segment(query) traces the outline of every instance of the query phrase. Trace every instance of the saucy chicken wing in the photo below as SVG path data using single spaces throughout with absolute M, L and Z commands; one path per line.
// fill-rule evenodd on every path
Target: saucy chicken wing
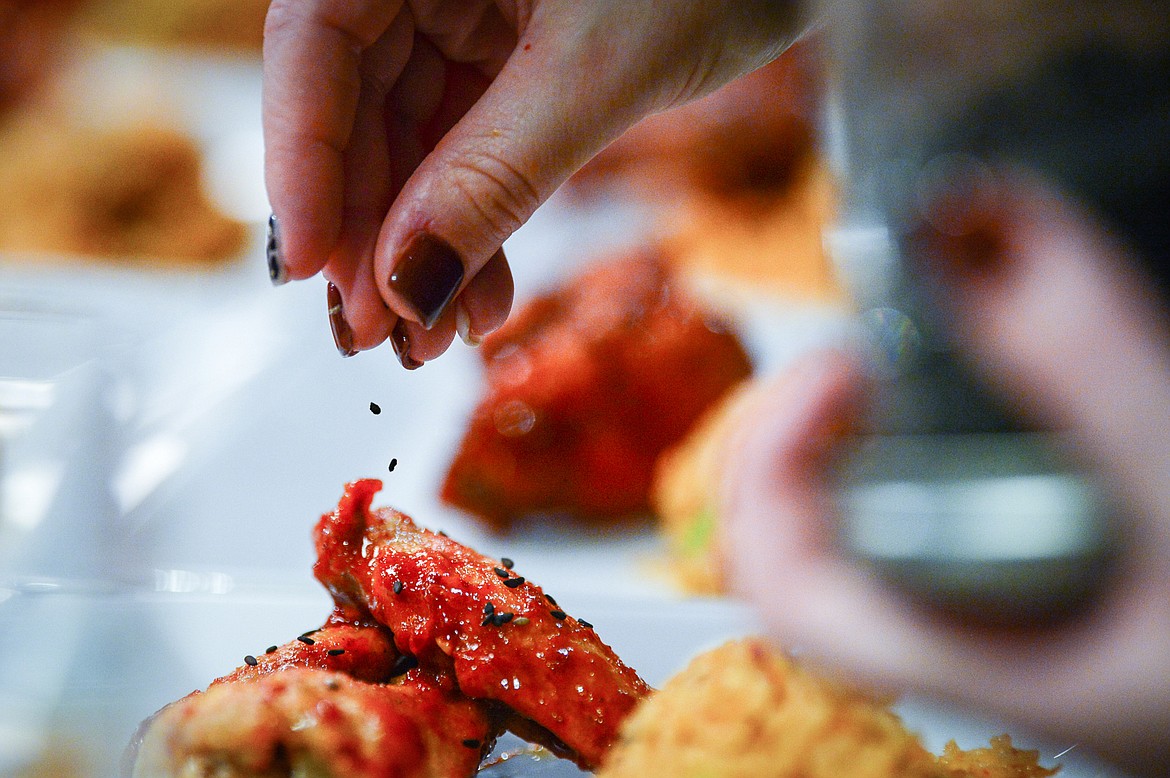
M 749 359 L 737 337 L 687 292 L 681 278 L 657 251 L 647 249 L 597 264 L 564 287 L 530 302 L 483 342 L 480 352 L 485 364 L 486 393 L 474 413 L 442 487 L 442 499 L 501 530 L 528 514 L 563 515 L 580 520 L 607 521 L 648 512 L 654 464 L 660 452 L 679 441 L 705 409 L 752 371 Z
M 231 683 L 252 679 L 294 667 L 329 670 L 343 673 L 357 680 L 373 683 L 383 683 L 389 681 L 401 667 L 401 656 L 394 645 L 392 633 L 376 623 L 354 623 L 344 620 L 335 614 L 322 627 L 303 633 L 295 639 L 278 646 L 272 646 L 263 653 L 245 658 L 245 663 L 232 672 L 214 681 L 212 685 Z
M 546 729 L 557 741 L 544 744 L 588 769 L 597 765 L 616 737 L 617 727 L 639 700 L 649 694 L 649 687 L 599 639 L 590 624 L 566 615 L 539 587 L 510 570 L 510 563 L 489 559 L 447 537 L 416 526 L 410 518 L 390 508 L 371 510 L 371 502 L 382 484 L 375 479 L 350 483 L 336 511 L 323 516 L 315 531 L 318 559 L 313 572 L 333 594 L 341 613 L 368 614 L 392 631 L 397 649 L 427 667 L 450 667 L 462 693 L 474 699 L 497 701 L 526 720 Z M 521 734 L 533 736 L 520 725 Z
M 394 684 L 369 684 L 339 672 L 301 667 L 289 667 L 251 679 L 213 684 L 206 692 L 193 694 L 161 710 L 146 729 L 133 771 L 134 778 L 275 778 L 289 775 L 316 778 L 464 778 L 475 775 L 483 755 L 491 749 L 497 731 L 485 707 L 458 694 L 449 684 L 416 668 Z

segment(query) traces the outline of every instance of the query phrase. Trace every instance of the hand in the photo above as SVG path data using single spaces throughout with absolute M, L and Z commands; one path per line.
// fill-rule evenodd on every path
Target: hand
M 992 383 L 1021 402 L 1030 416 L 1067 432 L 1129 510 L 1120 570 L 1098 601 L 1075 618 L 1043 628 L 1013 630 L 959 623 L 910 602 L 835 549 L 827 467 L 847 444 L 849 428 L 862 409 L 866 388 L 857 362 L 842 354 L 819 355 L 759 390 L 733 440 L 733 461 L 722 502 L 732 588 L 758 605 L 770 632 L 780 642 L 886 692 L 914 688 L 993 711 L 1099 753 L 1130 769 L 1158 774 L 1170 758 L 1170 462 L 1170 326 L 1131 257 L 1079 208 L 1034 179 L 1006 174 L 983 180 L 978 196 L 956 196 L 920 236 L 929 273 L 940 281 L 959 343 Z
M 500 245 L 582 164 L 644 115 L 692 100 L 776 57 L 796 34 L 796 2 L 757 0 L 730 4 L 719 0 L 498 0 L 273 0 L 265 30 L 263 105 L 268 189 L 277 231 L 269 262 L 274 281 L 307 278 L 321 271 L 330 282 L 331 321 L 339 349 L 347 355 L 391 339 L 402 364 L 412 368 L 443 353 L 457 331 L 472 343 L 504 322 L 512 301 L 512 278 Z

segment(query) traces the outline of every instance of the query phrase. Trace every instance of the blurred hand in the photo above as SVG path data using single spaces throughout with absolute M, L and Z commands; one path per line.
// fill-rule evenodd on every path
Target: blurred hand
M 1100 753 L 1126 767 L 1160 775 L 1170 758 L 1170 472 L 1170 327 L 1131 257 L 1075 205 L 1028 177 L 1002 173 L 977 177 L 938 199 L 918 237 L 926 272 L 937 278 L 961 346 L 988 378 L 1034 418 L 1066 431 L 1130 510 L 1120 571 L 1102 597 L 1077 618 L 1045 628 L 1001 629 L 960 623 L 910 602 L 836 549 L 827 469 L 847 444 L 849 428 L 862 410 L 865 385 L 857 362 L 840 353 L 816 355 L 757 391 L 732 442 L 732 467 L 722 496 L 731 587 L 757 604 L 773 637 L 810 660 L 847 671 L 857 681 L 887 691 L 917 689 L 994 711 Z
M 796 1 L 646 0 L 351 0 L 274 0 L 265 27 L 263 107 L 268 191 L 276 219 L 276 240 L 269 245 L 273 281 L 307 278 L 321 271 L 330 282 L 331 321 L 339 349 L 347 355 L 391 339 L 402 364 L 413 368 L 445 351 L 457 331 L 472 343 L 503 323 L 512 304 L 512 278 L 500 245 L 583 163 L 642 117 L 698 97 L 776 57 L 796 34 Z

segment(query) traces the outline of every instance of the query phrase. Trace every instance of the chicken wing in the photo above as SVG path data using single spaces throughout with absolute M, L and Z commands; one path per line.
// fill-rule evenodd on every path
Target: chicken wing
M 271 647 L 261 654 L 245 657 L 245 663 L 232 672 L 214 681 L 213 685 L 249 680 L 294 667 L 329 670 L 343 673 L 357 680 L 373 683 L 385 683 L 394 676 L 401 656 L 394 645 L 393 636 L 388 630 L 374 622 L 358 623 L 347 621 L 335 614 L 322 627 L 309 631 L 282 645 Z
M 465 698 L 439 679 L 416 668 L 395 684 L 370 684 L 338 672 L 300 667 L 291 667 L 246 680 L 219 683 L 167 706 L 151 722 L 140 745 L 133 773 L 134 778 L 274 778 L 293 775 L 317 778 L 466 778 L 476 774 L 481 759 L 493 746 L 496 728 L 485 706 Z
M 409 517 L 390 508 L 369 509 L 381 481 L 365 480 L 350 483 L 336 511 L 324 515 L 314 531 L 318 557 L 313 573 L 333 594 L 342 612 L 367 613 L 392 631 L 397 649 L 426 666 L 451 667 L 461 691 L 470 698 L 499 701 L 522 717 L 541 726 L 560 741 L 555 749 L 587 768 L 596 766 L 616 737 L 617 727 L 638 701 L 649 693 L 649 687 L 604 644 L 588 623 L 568 616 L 540 588 L 513 572 L 506 563 L 487 558 L 445 536 L 417 527 Z
M 595 522 L 612 521 L 646 513 L 654 464 L 659 453 L 680 440 L 706 408 L 751 372 L 750 361 L 739 339 L 692 295 L 664 257 L 651 249 L 599 263 L 562 288 L 532 301 L 483 342 L 480 352 L 485 363 L 486 393 L 472 417 L 442 487 L 443 500 L 503 530 L 521 516 L 538 513 Z

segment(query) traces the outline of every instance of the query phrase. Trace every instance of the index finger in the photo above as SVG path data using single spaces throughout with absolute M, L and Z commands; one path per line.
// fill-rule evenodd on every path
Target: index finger
M 402 9 L 403 0 L 273 0 L 265 24 L 262 115 L 264 132 L 266 184 L 280 243 L 270 257 L 273 281 L 307 278 L 322 270 L 337 242 L 343 217 L 344 155 L 354 123 L 360 87 L 359 66 L 362 52 L 382 35 Z

